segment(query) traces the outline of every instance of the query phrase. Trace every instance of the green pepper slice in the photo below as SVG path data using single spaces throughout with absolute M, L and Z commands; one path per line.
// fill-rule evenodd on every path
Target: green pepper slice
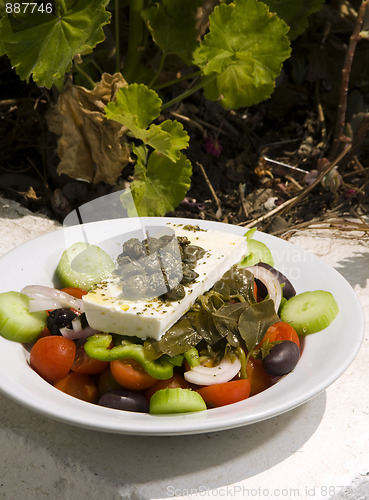
M 95 334 L 87 339 L 86 343 L 84 345 L 85 352 L 92 358 L 104 361 L 112 361 L 122 359 L 133 359 L 138 362 L 143 369 L 151 376 L 160 380 L 165 380 L 171 378 L 173 375 L 174 364 L 168 359 L 148 360 L 145 355 L 143 346 L 140 344 L 135 344 L 125 340 L 121 341 L 121 343 L 111 348 L 110 347 L 112 340 L 112 335 L 108 334 Z
M 196 347 L 193 346 L 184 353 L 184 356 L 190 367 L 191 368 L 193 368 L 199 365 L 200 365 L 200 360 L 199 353 Z

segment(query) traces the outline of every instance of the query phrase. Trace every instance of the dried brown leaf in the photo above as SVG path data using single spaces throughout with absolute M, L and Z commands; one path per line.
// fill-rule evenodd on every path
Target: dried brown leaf
M 123 169 L 130 162 L 128 146 L 121 144 L 121 138 L 124 133 L 125 129 L 122 125 L 105 117 L 104 110 L 105 105 L 113 99 L 118 89 L 128 85 L 120 73 L 110 75 L 105 73 L 100 81 L 93 90 L 71 84 L 67 85 L 55 105 L 49 111 L 47 117 L 49 129 L 59 136 L 57 153 L 61 161 L 56 172 L 64 174 L 76 179 L 85 180 L 93 183 L 104 182 L 111 185 L 115 184 Z

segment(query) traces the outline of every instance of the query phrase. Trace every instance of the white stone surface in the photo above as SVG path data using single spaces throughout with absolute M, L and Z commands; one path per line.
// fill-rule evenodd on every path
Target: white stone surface
M 19 500 L 39 500 L 51 498 L 57 500 L 140 500 L 173 498 L 208 498 L 241 499 L 256 498 L 265 500 L 298 499 L 367 500 L 369 496 L 369 413 L 368 369 L 369 349 L 369 255 L 368 242 L 349 232 L 349 237 L 327 232 L 321 234 L 304 232 L 293 237 L 292 242 L 318 255 L 338 270 L 354 288 L 365 310 L 367 330 L 364 343 L 357 357 L 345 374 L 324 392 L 300 407 L 285 414 L 260 423 L 233 430 L 203 435 L 172 437 L 142 437 L 114 435 L 80 429 L 45 418 L 26 409 L 0 394 L 0 499 Z M 16 204 L 0 198 L 0 254 L 40 234 L 57 229 L 58 225 L 44 218 L 30 213 Z

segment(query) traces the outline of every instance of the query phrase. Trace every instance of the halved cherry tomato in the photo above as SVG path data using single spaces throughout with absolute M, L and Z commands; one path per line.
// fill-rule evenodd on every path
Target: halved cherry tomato
M 257 300 L 257 285 L 255 281 L 254 282 L 253 288 L 254 296 Z
M 96 385 L 88 375 L 71 372 L 64 377 L 60 380 L 54 384 L 54 387 L 60 390 L 65 393 L 82 400 L 92 403 L 96 402 L 97 396 L 97 389 Z
M 267 331 L 263 339 L 259 345 L 259 348 L 265 341 L 271 342 L 289 340 L 295 342 L 300 349 L 300 343 L 299 338 L 294 328 L 288 323 L 280 321 L 270 326 Z
M 88 292 L 79 288 L 71 287 L 66 287 L 60 290 L 76 298 L 81 299 L 84 294 L 85 296 Z
M 103 361 L 98 360 L 90 357 L 86 352 L 83 345 L 81 345 L 77 348 L 74 361 L 71 369 L 73 372 L 87 374 L 96 374 L 101 372 L 109 366 L 109 362 Z
M 158 380 L 145 372 L 138 362 L 132 359 L 118 359 L 120 360 L 111 361 L 110 366 L 111 372 L 116 381 L 125 388 L 135 390 L 143 390 L 152 386 L 156 381 Z
M 265 371 L 261 362 L 263 361 L 250 358 L 248 362 L 246 371 L 249 379 L 251 383 L 250 397 L 261 392 L 268 388 L 272 385 L 272 376 Z
M 50 383 L 54 383 L 64 377 L 70 370 L 75 358 L 76 348 L 75 343 L 71 340 L 61 336 L 48 336 L 38 339 L 30 351 L 30 365 L 38 374 Z
M 223 383 L 203 387 L 197 391 L 203 398 L 208 408 L 220 407 L 238 402 L 248 398 L 250 393 L 251 384 L 249 379 L 241 379 Z
M 186 388 L 184 389 L 190 388 L 190 384 L 179 374 L 174 374 L 172 377 L 166 380 L 159 380 L 150 387 L 145 391 L 145 397 L 149 400 L 155 392 L 161 389 L 172 388 Z

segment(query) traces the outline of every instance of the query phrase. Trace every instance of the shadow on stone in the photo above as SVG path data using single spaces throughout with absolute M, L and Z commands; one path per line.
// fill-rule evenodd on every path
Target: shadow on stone
M 33 467 L 33 476 L 39 474 L 39 482 L 43 484 L 43 490 L 54 495 L 60 475 L 66 478 L 63 490 L 64 498 L 96 499 L 102 498 L 117 499 L 152 499 L 203 493 L 218 488 L 235 488 L 232 485 L 269 469 L 299 450 L 317 429 L 323 417 L 326 404 L 326 396 L 324 392 L 305 404 L 282 415 L 255 424 L 226 431 L 201 435 L 170 437 L 143 437 L 108 434 L 86 430 L 50 420 L 36 414 L 1 396 L 2 408 L 6 408 L 1 421 L 2 431 L 11 438 L 6 450 L 7 468 Z M 79 487 L 71 479 L 77 470 Z M 30 450 L 28 456 L 18 456 L 26 448 Z M 90 486 L 88 495 L 83 496 L 86 485 Z

